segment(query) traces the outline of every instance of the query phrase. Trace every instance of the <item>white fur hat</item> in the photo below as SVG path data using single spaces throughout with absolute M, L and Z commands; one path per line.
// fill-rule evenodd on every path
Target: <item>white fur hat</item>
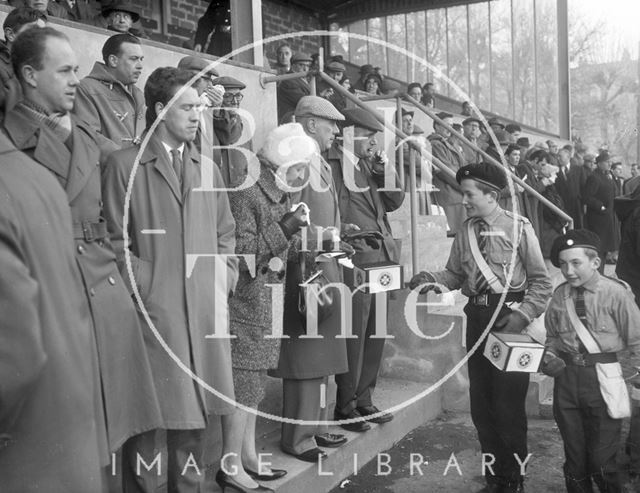
M 309 162 L 313 155 L 319 153 L 316 141 L 307 135 L 299 123 L 287 123 L 274 128 L 267 136 L 264 145 L 258 152 L 258 156 L 276 168 L 286 167 L 303 162 Z

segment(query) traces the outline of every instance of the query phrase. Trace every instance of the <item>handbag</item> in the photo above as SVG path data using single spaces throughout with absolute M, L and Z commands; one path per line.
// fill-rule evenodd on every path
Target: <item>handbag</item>
M 596 371 L 602 397 L 607 406 L 607 411 L 610 417 L 614 419 L 626 418 L 631 416 L 631 406 L 630 399 L 625 381 L 623 375 L 621 366 L 619 362 L 611 363 L 595 363 Z M 570 295 L 570 287 L 566 284 L 564 293 L 565 297 L 565 305 L 569 319 L 580 340 L 589 353 L 600 353 L 602 352 L 597 342 L 593 336 L 578 317 L 573 300 Z
M 299 252 L 299 275 L 297 284 L 298 290 L 298 310 L 304 328 L 306 329 L 308 320 L 315 320 L 318 325 L 331 316 L 333 310 L 335 291 L 333 288 L 327 288 L 331 281 L 324 275 L 323 271 L 314 261 L 311 273 L 308 264 L 310 262 L 310 252 Z

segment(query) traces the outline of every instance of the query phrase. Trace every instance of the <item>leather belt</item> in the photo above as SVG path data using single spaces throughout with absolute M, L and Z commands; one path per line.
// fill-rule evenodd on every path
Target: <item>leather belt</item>
M 73 224 L 73 231 L 74 239 L 82 239 L 88 242 L 93 242 L 105 238 L 108 234 L 106 221 L 102 218 L 97 219 L 99 220 L 88 220 Z
M 613 363 L 618 361 L 617 354 L 615 353 L 574 353 L 560 352 L 559 356 L 564 360 L 567 365 L 580 366 L 586 367 L 589 366 L 593 366 L 597 363 Z
M 478 294 L 480 295 L 471 296 L 469 299 L 469 303 L 475 306 L 483 306 L 485 307 L 497 305 L 500 301 L 502 294 L 490 293 Z M 505 303 L 510 302 L 521 302 L 524 297 L 524 291 L 519 291 L 517 292 L 507 292 L 505 299 Z

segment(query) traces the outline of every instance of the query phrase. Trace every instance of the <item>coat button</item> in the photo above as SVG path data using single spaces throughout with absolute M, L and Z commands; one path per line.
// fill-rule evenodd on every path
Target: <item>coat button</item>
M 82 245 L 78 245 L 77 250 L 79 254 L 83 254 L 85 250 L 84 246 Z
M 96 293 L 94 288 L 91 288 L 89 292 L 91 296 L 95 296 Z
M 115 277 L 109 276 L 108 280 L 109 284 L 114 285 L 116 284 L 116 282 L 114 278 Z

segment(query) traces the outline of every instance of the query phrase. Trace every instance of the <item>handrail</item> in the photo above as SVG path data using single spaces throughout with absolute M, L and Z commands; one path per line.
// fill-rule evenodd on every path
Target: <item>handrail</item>
M 533 195 L 553 212 L 568 223 L 568 229 L 573 229 L 573 219 L 564 211 L 551 202 L 534 189 L 514 173 L 509 170 L 508 167 L 498 161 L 472 142 L 467 139 L 464 135 L 458 132 L 451 126 L 437 116 L 436 113 L 427 108 L 409 95 L 406 95 L 406 100 L 413 104 L 413 105 L 448 130 L 460 140 L 464 144 L 475 151 L 480 153 L 488 163 L 499 167 L 511 176 L 512 179 L 528 192 Z

